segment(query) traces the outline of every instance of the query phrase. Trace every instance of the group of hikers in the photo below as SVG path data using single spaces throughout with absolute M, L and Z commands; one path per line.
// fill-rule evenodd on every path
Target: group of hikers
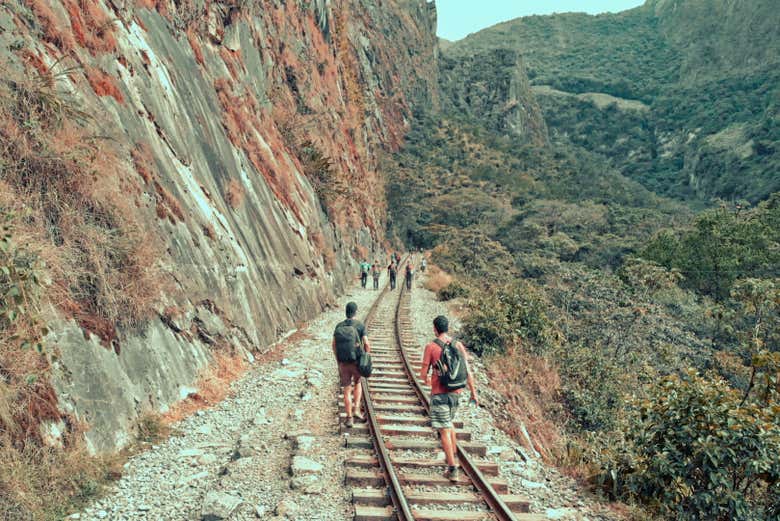
M 365 289 L 367 287 L 369 274 L 371 275 L 373 282 L 373 289 L 378 291 L 381 274 L 383 270 L 382 265 L 377 259 L 372 264 L 364 259 L 360 264 L 360 271 L 361 287 Z M 389 263 L 385 269 L 387 270 L 391 290 L 395 290 L 397 283 L 397 278 L 401 263 L 401 256 L 397 251 L 390 256 Z M 414 259 L 410 258 L 406 263 L 404 270 L 405 282 L 407 290 L 411 290 L 413 286 L 414 268 Z M 424 272 L 427 264 L 426 258 L 422 256 L 420 267 L 421 271 Z
M 465 387 L 469 389 L 472 403 L 478 405 L 477 392 L 468 362 L 465 346 L 449 336 L 449 320 L 441 315 L 432 320 L 434 338 L 425 346 L 419 378 L 431 387 L 431 406 L 430 411 L 431 425 L 438 434 L 447 465 L 444 475 L 455 483 L 459 477 L 459 467 L 455 456 L 457 449 L 456 434 L 453 423 L 459 404 L 460 395 Z M 360 378 L 366 375 L 361 362 L 372 349 L 368 338 L 365 325 L 357 319 L 358 305 L 354 302 L 349 302 L 346 307 L 346 319 L 338 324 L 334 331 L 332 346 L 337 362 L 340 386 L 342 390 L 346 415 L 345 427 L 353 427 L 355 421 L 366 421 L 361 411 L 362 388 L 360 384 Z M 391 287 L 395 288 L 395 275 L 400 258 L 399 254 L 394 254 L 388 268 Z M 411 279 L 414 269 L 411 258 L 407 266 L 407 287 L 411 290 Z M 374 277 L 374 287 L 378 290 L 378 276 Z M 368 271 L 361 281 L 364 288 Z M 421 269 L 425 266 L 423 257 Z

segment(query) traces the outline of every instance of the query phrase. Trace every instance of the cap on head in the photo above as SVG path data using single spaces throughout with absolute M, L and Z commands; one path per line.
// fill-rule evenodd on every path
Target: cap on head
M 357 304 L 354 302 L 349 302 L 346 306 L 346 317 L 348 318 L 352 318 L 356 315 L 358 308 Z
M 447 318 L 443 315 L 439 315 L 433 320 L 433 324 L 436 331 L 439 334 L 448 332 L 449 323 Z

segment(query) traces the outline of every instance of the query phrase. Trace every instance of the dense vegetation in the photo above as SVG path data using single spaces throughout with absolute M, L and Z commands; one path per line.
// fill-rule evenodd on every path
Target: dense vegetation
M 701 198 L 746 199 L 754 203 L 780 189 L 780 126 L 777 115 L 780 93 L 778 12 L 771 2 L 759 0 L 733 8 L 721 0 L 708 0 L 700 2 L 663 3 L 650 1 L 647 5 L 623 13 L 594 16 L 579 14 L 528 17 L 501 24 L 448 46 L 443 55 L 454 61 L 503 49 L 520 52 L 553 140 L 561 144 L 572 143 L 604 156 L 623 174 L 638 181 L 657 193 L 678 198 Z
M 780 359 L 780 271 L 780 195 L 774 195 L 756 207 L 725 205 L 696 215 L 686 207 L 657 196 L 616 172 L 600 156 L 569 145 L 530 146 L 522 137 L 483 128 L 472 121 L 428 115 L 419 118 L 403 150 L 387 162 L 392 230 L 410 245 L 433 248 L 433 260 L 456 279 L 440 291 L 440 298 L 460 297 L 467 310 L 462 335 L 472 349 L 505 368 L 516 376 L 518 389 L 538 384 L 528 367 L 544 367 L 555 373 L 549 380 L 561 383 L 539 408 L 561 426 L 567 441 L 548 449 L 565 466 L 578 468 L 609 496 L 643 503 L 658 514 L 669 519 L 777 519 L 776 493 L 780 469 L 772 454 L 780 450 L 777 370 Z

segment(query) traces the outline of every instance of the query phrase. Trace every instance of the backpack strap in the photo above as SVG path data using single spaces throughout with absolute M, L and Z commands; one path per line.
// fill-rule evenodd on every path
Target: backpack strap
M 446 343 L 442 341 L 438 338 L 437 338 L 432 341 L 435 343 L 441 348 L 443 349 L 448 346 L 452 344 L 452 341 Z

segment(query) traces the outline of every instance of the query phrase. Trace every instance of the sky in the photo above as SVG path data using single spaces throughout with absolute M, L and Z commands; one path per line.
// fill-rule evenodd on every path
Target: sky
M 622 11 L 643 4 L 644 0 L 436 0 L 438 19 L 438 35 L 449 40 L 458 40 L 471 33 L 510 19 L 536 14 L 550 14 L 556 12 L 587 12 L 593 14 Z

